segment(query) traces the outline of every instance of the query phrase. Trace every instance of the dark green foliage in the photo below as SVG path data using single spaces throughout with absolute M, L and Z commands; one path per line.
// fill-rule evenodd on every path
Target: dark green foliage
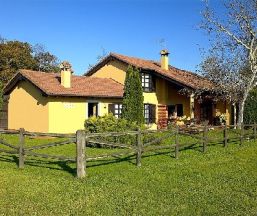
M 257 124 L 257 89 L 254 89 L 254 90 L 250 92 L 248 97 L 247 98 L 245 105 L 244 116 L 244 123 L 246 124 L 250 124 L 256 122 Z
M 19 69 L 32 69 L 36 66 L 36 62 L 31 54 L 32 52 L 32 48 L 30 44 L 18 41 L 1 41 L 0 44 L 0 79 L 3 83 L 7 83 L 10 79 L 17 71 Z
M 123 105 L 122 112 L 122 118 L 123 118 L 131 122 L 135 122 L 140 125 L 144 124 L 143 105 L 143 99 L 144 101 L 142 87 L 139 70 L 137 69 L 133 69 L 133 67 L 129 66 L 127 70 L 124 89 Z
M 0 80 L 4 85 L 10 80 L 19 69 L 28 69 L 35 70 L 39 71 L 39 70 L 47 72 L 49 71 L 58 72 L 58 61 L 56 57 L 43 49 L 42 46 L 37 46 L 39 45 L 33 46 L 27 42 L 13 41 L 8 41 L 0 38 Z
M 125 119 L 120 118 L 116 118 L 111 112 L 110 114 L 102 116 L 95 117 L 95 116 L 89 118 L 85 120 L 85 130 L 91 133 L 113 132 L 118 132 L 135 130 L 137 129 L 137 125 L 128 121 Z
M 116 118 L 111 112 L 107 115 L 95 117 L 95 116 L 89 118 L 85 120 L 85 130 L 90 133 L 96 133 L 113 132 L 117 132 L 134 131 L 138 130 L 138 125 L 134 122 L 127 121 L 126 119 L 120 118 Z M 118 137 L 99 137 L 98 140 L 113 142 L 117 142 L 127 144 L 135 144 L 136 142 L 136 136 L 134 135 L 124 135 L 117 138 Z M 144 134 L 143 137 L 144 142 L 148 142 L 155 137 L 151 134 Z M 145 130 L 145 126 L 143 124 L 140 128 L 141 130 Z
M 135 131 L 139 127 L 134 122 L 130 122 L 125 119 L 120 118 L 116 118 L 111 112 L 110 114 L 102 116 L 94 117 L 96 116 L 90 117 L 91 118 L 85 120 L 85 130 L 90 133 L 95 133 L 114 132 Z M 119 143 L 128 144 L 135 144 L 137 138 L 133 135 L 124 135 L 117 138 L 118 137 L 107 136 L 109 137 L 97 137 L 98 141 L 102 141 Z

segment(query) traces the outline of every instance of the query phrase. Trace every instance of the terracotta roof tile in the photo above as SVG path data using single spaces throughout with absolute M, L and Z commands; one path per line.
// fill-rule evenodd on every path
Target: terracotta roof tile
M 100 97 L 121 98 L 123 95 L 123 85 L 111 79 L 107 78 L 101 78 L 80 76 L 76 76 L 72 75 L 71 82 L 71 88 L 66 88 L 61 85 L 60 80 L 60 73 L 49 73 L 27 70 L 20 70 L 16 76 L 21 75 L 27 79 L 44 92 L 45 94 L 55 96 L 63 96 L 96 97 Z M 5 88 L 6 90 L 9 84 Z
M 110 59 L 114 58 L 133 66 L 146 70 L 150 70 L 165 77 L 175 81 L 185 86 L 190 87 L 194 89 L 200 89 L 198 88 L 208 89 L 212 87 L 213 87 L 213 83 L 197 74 L 184 70 L 179 69 L 172 66 L 169 66 L 169 70 L 165 70 L 161 68 L 160 63 L 152 60 L 147 60 L 139 58 L 127 56 L 115 53 L 110 53 L 110 55 L 105 58 L 102 62 L 106 62 L 109 58 Z M 88 72 L 86 75 L 90 75 L 94 73 L 98 68 L 98 65 L 102 64 L 101 63 L 101 61 L 99 64 L 94 67 L 90 70 Z
M 165 70 L 161 68 L 160 63 L 155 61 L 142 59 L 138 58 L 125 56 L 120 54 L 112 53 L 111 54 L 111 55 L 128 63 L 140 68 L 147 70 L 152 70 L 160 74 L 178 82 L 184 85 L 188 86 L 192 88 L 205 88 L 207 89 L 212 87 L 214 85 L 209 80 L 204 78 L 201 76 L 189 71 L 179 69 L 172 66 L 169 66 L 169 70 Z

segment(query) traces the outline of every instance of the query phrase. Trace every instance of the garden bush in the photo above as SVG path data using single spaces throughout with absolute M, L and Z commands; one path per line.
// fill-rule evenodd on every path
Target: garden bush
M 255 90 L 251 91 L 247 99 L 245 104 L 244 117 L 244 123 L 247 124 L 251 124 L 255 122 L 257 122 L 257 89 L 253 89 Z
M 117 118 L 111 113 L 107 114 L 109 115 L 100 116 L 96 116 L 98 117 L 93 116 L 85 120 L 85 128 L 87 132 L 92 133 L 115 132 L 130 131 L 134 131 L 138 128 L 136 123 L 132 122 L 128 122 L 128 121 L 122 118 Z
M 107 114 L 109 115 L 99 116 L 97 117 L 93 116 L 85 120 L 85 128 L 86 132 L 91 133 L 96 133 L 115 132 L 136 131 L 139 127 L 141 130 L 145 130 L 147 128 L 144 125 L 140 126 L 134 122 L 130 122 L 123 118 L 117 118 L 111 113 Z M 136 135 L 123 135 L 121 136 L 98 137 L 97 140 L 102 141 L 104 141 L 134 145 L 136 144 Z M 143 134 L 143 142 L 148 142 L 153 139 L 156 138 L 154 134 Z
M 89 118 L 89 119 L 85 120 L 85 128 L 86 132 L 93 133 L 115 132 L 134 131 L 138 130 L 138 126 L 136 123 L 127 121 L 126 119 L 120 118 L 116 118 L 111 112 L 110 114 L 102 116 L 95 117 L 95 116 Z M 135 144 L 136 140 L 136 136 L 134 135 L 124 135 L 116 137 L 118 136 L 100 137 L 96 138 L 100 141 L 105 141 L 119 143 L 130 144 Z

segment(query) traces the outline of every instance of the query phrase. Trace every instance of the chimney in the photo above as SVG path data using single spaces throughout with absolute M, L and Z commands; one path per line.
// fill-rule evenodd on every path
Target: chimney
M 160 55 L 161 53 L 161 68 L 165 70 L 168 70 L 169 68 L 169 61 L 168 57 L 169 53 L 168 50 L 164 50 L 166 49 L 162 50 L 161 49 Z
M 71 86 L 71 74 L 73 73 L 71 65 L 68 61 L 64 61 L 60 64 L 61 74 L 61 85 L 65 87 L 66 88 L 70 88 Z

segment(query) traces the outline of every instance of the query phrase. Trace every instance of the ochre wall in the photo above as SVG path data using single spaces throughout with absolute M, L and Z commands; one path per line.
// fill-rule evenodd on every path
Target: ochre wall
M 158 102 L 158 104 L 166 104 L 167 98 L 168 90 L 166 86 L 167 84 L 165 80 L 160 78 L 156 77 L 155 81 L 156 83 L 156 95 Z
M 31 83 L 24 81 L 18 82 L 18 84 L 10 94 L 8 105 L 8 129 L 16 129 L 23 128 L 28 131 L 37 132 L 48 132 L 48 112 L 49 110 L 47 97 L 42 96 L 42 93 L 35 87 Z
M 170 83 L 169 86 L 167 81 L 165 82 L 167 83 L 166 86 L 167 86 L 166 89 L 167 90 L 166 103 L 168 105 L 183 104 L 183 115 L 187 117 L 190 117 L 190 98 L 186 96 L 179 93 L 179 89 L 177 89 L 173 86 Z
M 84 98 L 73 98 L 57 97 L 55 98 L 53 97 L 49 99 L 49 132 L 52 133 L 75 133 L 77 129 L 78 130 L 84 128 L 84 122 L 86 118 L 86 99 Z
M 111 103 L 117 103 L 122 101 L 118 99 L 96 99 L 92 100 L 84 98 L 70 98 L 58 97 L 54 98 L 52 97 L 49 101 L 49 132 L 56 133 L 74 133 L 78 130 L 84 128 L 84 123 L 88 116 L 88 103 L 98 103 L 98 115 L 102 116 L 108 113 L 108 105 Z
M 109 62 L 98 70 L 98 71 L 91 75 L 93 77 L 107 78 L 111 78 L 115 80 L 120 83 L 124 84 L 126 73 L 127 67 L 129 67 L 125 64 L 114 60 Z
M 231 124 L 231 104 L 227 102 L 222 101 L 218 101 L 216 104 L 216 109 L 215 116 L 218 116 L 222 114 L 226 114 L 226 124 L 229 124 L 227 125 Z

